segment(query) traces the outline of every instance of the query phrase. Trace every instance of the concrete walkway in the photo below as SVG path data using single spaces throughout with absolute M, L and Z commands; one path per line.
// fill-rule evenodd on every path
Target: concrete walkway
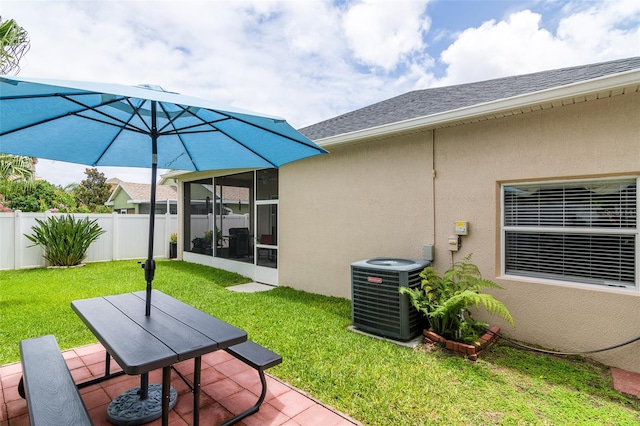
M 245 293 L 251 293 L 267 291 L 277 288 L 270 285 L 254 282 L 233 286 L 227 287 L 228 290 L 236 292 Z
M 257 372 L 224 351 L 218 351 L 202 357 L 202 371 L 200 405 L 200 425 L 217 425 L 255 404 L 260 392 L 260 380 Z M 237 425 L 330 426 L 343 426 L 358 425 L 359 423 L 315 400 L 289 385 L 267 374 L 268 392 L 259 412 L 243 420 Z M 21 377 L 21 363 L 15 363 L 0 367 L 0 426 L 26 426 L 30 425 L 26 403 L 18 394 L 17 388 Z M 95 426 L 110 425 L 106 418 L 107 407 L 111 400 L 126 390 L 139 385 L 139 377 L 125 375 L 82 389 L 81 394 Z M 62 353 L 76 382 L 82 382 L 104 373 L 106 350 L 99 344 L 76 348 Z M 172 385 L 178 393 L 178 402 L 170 413 L 169 420 L 171 426 L 193 425 L 193 398 L 189 389 L 176 373 L 172 371 Z M 193 375 L 193 360 L 174 365 L 190 381 Z M 161 383 L 161 369 L 150 373 L 150 383 Z M 161 424 L 161 419 L 146 424 L 154 426 Z M 112 361 L 112 371 L 118 371 L 119 367 Z

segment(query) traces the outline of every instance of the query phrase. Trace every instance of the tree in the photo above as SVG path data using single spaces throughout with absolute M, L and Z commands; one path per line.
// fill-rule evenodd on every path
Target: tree
M 15 20 L 11 19 L 3 21 L 0 16 L 0 74 L 8 75 L 13 72 L 18 73 L 20 69 L 19 62 L 23 55 L 29 50 L 30 44 L 27 31 L 18 25 Z
M 30 157 L 20 156 L 16 156 L 5 154 L 0 154 L 0 179 L 12 181 L 17 180 L 21 180 L 28 181 L 33 179 L 35 175 L 35 159 Z
M 14 181 L 6 181 L 0 181 L 0 204 L 1 202 L 0 211 L 7 210 L 20 210 L 24 212 L 42 212 L 46 211 L 66 213 L 71 212 L 77 212 L 76 205 L 74 196 L 61 187 L 52 184 L 44 180 L 22 181 L 18 180 Z
M 103 173 L 99 172 L 96 168 L 87 168 L 85 171 L 87 178 L 81 181 L 75 191 L 75 197 L 77 205 L 79 209 L 86 208 L 91 212 L 104 212 L 109 210 L 103 205 L 108 199 L 111 192 L 111 188 L 106 182 L 106 178 Z
M 52 204 L 50 208 L 51 211 L 63 213 L 76 212 L 76 202 L 73 193 L 64 188 L 57 186 L 54 192 L 54 199 Z
M 19 62 L 23 55 L 29 50 L 30 44 L 27 31 L 21 27 L 12 19 L 3 21 L 0 16 L 0 74 L 7 75 L 13 72 L 16 74 L 20 71 Z M 0 154 L 0 180 L 12 180 L 21 179 L 27 181 L 33 180 L 35 173 L 35 159 L 28 157 Z
M 46 181 L 34 181 L 28 185 L 22 181 L 13 181 L 5 185 L 5 197 L 10 203 L 9 207 L 14 210 L 20 210 L 24 212 L 42 212 L 56 207 L 60 204 L 56 200 L 56 186 Z

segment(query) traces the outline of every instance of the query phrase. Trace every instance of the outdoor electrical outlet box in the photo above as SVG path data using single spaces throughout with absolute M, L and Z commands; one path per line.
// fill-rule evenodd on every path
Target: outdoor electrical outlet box
M 455 236 L 450 236 L 448 239 L 448 245 L 449 251 L 455 252 L 459 250 L 460 246 L 460 236 L 454 235 Z
M 423 260 L 432 262 L 434 259 L 434 246 L 429 244 L 423 246 Z
M 455 224 L 455 231 L 456 235 L 468 235 L 468 222 L 466 221 L 456 221 Z

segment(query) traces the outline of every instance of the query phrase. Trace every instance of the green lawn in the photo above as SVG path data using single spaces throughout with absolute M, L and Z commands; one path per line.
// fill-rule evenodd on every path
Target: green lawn
M 576 359 L 564 359 L 533 354 L 500 344 L 478 362 L 471 362 L 439 350 L 409 349 L 348 331 L 350 323 L 350 304 L 348 300 L 315 295 L 283 287 L 268 292 L 249 294 L 229 292 L 224 287 L 249 281 L 240 276 L 206 267 L 177 261 L 159 261 L 154 287 L 246 330 L 250 338 L 281 354 L 284 362 L 269 372 L 365 424 L 385 425 L 413 425 L 436 424 L 452 425 L 519 424 L 562 425 L 636 425 L 640 423 L 640 400 L 613 392 L 609 373 L 606 368 Z M 95 342 L 94 337 L 70 308 L 71 300 L 144 289 L 144 273 L 136 261 L 94 263 L 76 269 L 42 269 L 0 272 L 0 365 L 19 360 L 18 343 L 22 338 L 54 333 L 63 349 Z

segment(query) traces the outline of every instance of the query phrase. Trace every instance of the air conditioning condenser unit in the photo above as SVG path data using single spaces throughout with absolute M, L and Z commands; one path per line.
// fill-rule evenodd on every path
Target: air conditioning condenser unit
M 430 261 L 380 257 L 356 262 L 351 265 L 352 292 L 351 296 L 352 314 L 352 323 L 355 328 L 377 335 L 398 340 L 408 340 L 422 333 L 425 321 L 424 316 L 411 305 L 408 296 L 399 292 L 399 287 L 419 288 L 421 283 L 420 272 L 426 267 L 430 265 Z

